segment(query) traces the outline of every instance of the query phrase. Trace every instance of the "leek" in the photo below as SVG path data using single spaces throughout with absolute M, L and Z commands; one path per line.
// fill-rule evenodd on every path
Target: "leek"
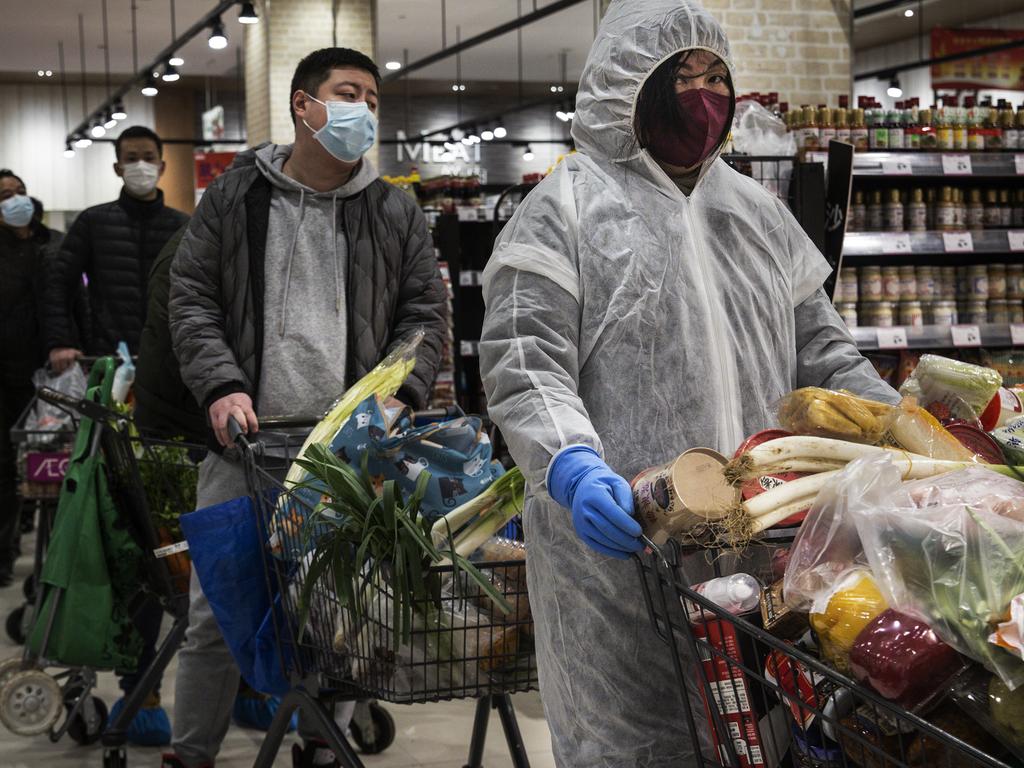
M 482 493 L 435 522 L 430 533 L 435 546 L 440 547 L 450 540 L 450 550 L 459 556 L 467 557 L 491 537 L 516 515 L 522 512 L 525 493 L 525 481 L 520 469 L 516 467 L 497 479 Z

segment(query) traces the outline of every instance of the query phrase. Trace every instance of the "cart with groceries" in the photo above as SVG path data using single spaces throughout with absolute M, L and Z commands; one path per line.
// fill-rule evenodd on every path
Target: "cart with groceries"
M 514 766 L 529 766 L 510 695 L 535 688 L 537 680 L 525 570 L 525 545 L 499 535 L 522 510 L 524 480 L 517 469 L 507 471 L 491 457 L 491 443 L 481 419 L 453 412 L 417 413 L 387 405 L 414 365 L 418 337 L 401 346 L 339 399 L 309 434 L 296 438 L 294 423 L 261 420 L 261 432 L 246 436 L 233 420 L 228 423 L 250 495 L 185 516 L 182 523 L 198 576 L 243 676 L 254 689 L 283 697 L 254 765 L 271 767 L 297 710 L 302 734 L 326 743 L 343 767 L 358 768 L 363 764 L 335 716 L 336 704 L 360 701 L 348 730 L 362 753 L 381 752 L 396 736 L 392 716 L 378 703 L 411 704 L 476 698 L 476 719 L 468 740 L 468 767 L 480 767 L 490 711 L 498 711 Z
M 126 730 L 160 678 L 183 639 L 187 621 L 190 562 L 176 523 L 179 515 L 194 508 L 198 462 L 206 448 L 180 441 L 151 438 L 138 432 L 125 402 L 130 384 L 111 357 L 99 359 L 92 365 L 83 395 L 43 387 L 38 393 L 39 400 L 74 416 L 77 428 L 60 488 L 59 501 L 41 559 L 35 601 L 23 655 L 0 662 L 0 723 L 20 737 L 47 733 L 53 742 L 67 735 L 82 745 L 103 742 L 106 768 L 126 767 Z M 142 642 L 134 626 L 134 615 L 146 602 L 155 600 L 174 621 L 116 718 L 109 718 L 107 705 L 94 694 L 98 670 L 129 672 L 137 667 Z
M 648 549 L 636 559 L 651 622 L 670 652 L 698 766 L 858 766 L 862 768 L 1020 766 L 1024 755 L 1024 392 L 1005 387 L 995 370 L 927 354 L 901 387 L 899 404 L 874 403 L 846 393 L 806 387 L 786 395 L 777 407 L 780 428 L 752 436 L 731 458 L 698 448 L 633 480 L 634 494 Z

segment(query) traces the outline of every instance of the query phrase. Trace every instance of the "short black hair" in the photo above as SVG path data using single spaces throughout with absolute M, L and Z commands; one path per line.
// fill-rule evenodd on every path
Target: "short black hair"
M 0 179 L 9 177 L 14 178 L 18 181 L 21 186 L 27 188 L 22 178 L 16 174 L 10 169 L 4 168 L 0 170 Z
M 126 139 L 150 139 L 155 143 L 158 151 L 158 155 L 162 158 L 163 143 L 159 136 L 152 130 L 144 126 L 137 126 L 131 126 L 122 131 L 115 141 L 115 152 L 117 160 L 120 162 L 122 141 Z
M 353 49 L 336 47 L 330 47 L 317 50 L 309 54 L 298 63 L 292 79 L 289 95 L 289 111 L 294 124 L 295 115 L 291 99 L 298 90 L 314 96 L 319 88 L 329 77 L 331 70 L 341 68 L 355 68 L 365 70 L 373 76 L 379 90 L 381 79 L 380 71 L 376 64 L 366 55 Z

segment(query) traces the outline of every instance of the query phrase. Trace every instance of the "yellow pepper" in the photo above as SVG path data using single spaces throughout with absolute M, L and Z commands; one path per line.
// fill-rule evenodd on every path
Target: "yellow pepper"
M 848 659 L 855 640 L 862 629 L 888 607 L 872 577 L 865 571 L 858 571 L 847 577 L 829 599 L 824 613 L 811 613 L 810 622 L 818 636 L 821 656 L 842 672 L 848 671 Z

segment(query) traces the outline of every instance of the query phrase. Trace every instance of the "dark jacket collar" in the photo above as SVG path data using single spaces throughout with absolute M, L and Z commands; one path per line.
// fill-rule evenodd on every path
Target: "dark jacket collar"
M 157 197 L 152 201 L 143 201 L 130 195 L 123 186 L 119 198 L 118 203 L 126 212 L 131 218 L 140 219 L 148 219 L 160 213 L 165 208 L 163 191 L 157 188 Z

